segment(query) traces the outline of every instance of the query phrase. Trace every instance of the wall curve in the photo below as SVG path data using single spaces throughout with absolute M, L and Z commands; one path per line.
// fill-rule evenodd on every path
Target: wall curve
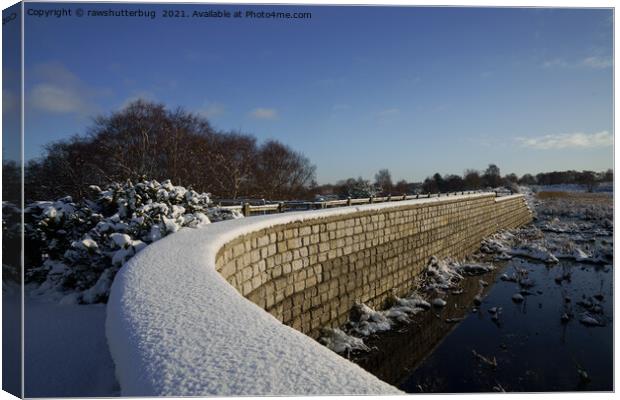
M 147 247 L 121 268 L 113 283 L 107 308 L 106 334 L 123 395 L 157 396 L 162 395 L 237 395 L 366 394 L 399 393 L 396 389 L 332 352 L 307 336 L 316 337 L 321 326 L 338 326 L 346 319 L 348 310 L 356 299 L 377 307 L 393 289 L 399 295 L 409 291 L 414 277 L 420 272 L 431 255 L 461 257 L 477 249 L 482 238 L 500 229 L 513 228 L 530 221 L 532 216 L 522 195 L 497 198 L 492 194 L 475 194 L 263 216 L 221 222 L 198 229 L 184 229 Z
M 245 234 L 229 242 L 218 251 L 216 267 L 223 277 L 244 296 L 269 312 L 282 322 L 312 337 L 317 337 L 321 327 L 342 325 L 347 319 L 348 312 L 356 300 L 379 308 L 391 293 L 401 296 L 411 292 L 414 279 L 426 265 L 431 256 L 462 258 L 478 249 L 483 238 L 501 229 L 514 228 L 531 221 L 532 215 L 522 195 L 498 197 L 491 193 L 409 201 L 378 208 L 361 206 L 356 213 L 337 214 L 275 226 Z

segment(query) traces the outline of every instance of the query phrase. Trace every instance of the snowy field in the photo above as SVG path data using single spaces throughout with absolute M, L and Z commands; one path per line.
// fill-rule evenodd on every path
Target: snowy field
M 532 188 L 535 192 L 548 192 L 552 191 L 561 192 L 587 192 L 587 186 L 580 184 L 556 184 L 552 185 L 533 185 Z M 593 187 L 593 192 L 598 192 L 613 193 L 613 182 L 603 182 Z
M 28 298 L 25 303 L 25 396 L 30 397 L 98 397 L 117 396 L 121 393 L 114 374 L 114 366 L 108 350 L 104 324 L 105 320 L 106 308 L 105 304 L 83 305 L 65 305 Z
M 120 392 L 114 373 L 114 366 L 108 349 L 104 326 L 106 311 L 106 304 L 84 305 L 62 305 L 49 299 L 33 298 L 27 295 L 25 302 L 25 346 L 24 351 L 25 393 L 26 397 L 97 397 L 118 396 Z M 3 289 L 3 302 L 7 307 L 3 309 L 10 312 L 19 309 L 20 293 L 18 286 L 6 285 Z M 6 341 L 6 333 L 13 334 L 12 329 L 4 327 L 3 336 Z M 11 346 L 19 346 L 19 340 L 15 338 Z M 18 365 L 18 360 L 14 360 L 10 365 Z M 6 317 L 5 322 L 14 319 Z M 16 369 L 9 372 L 18 372 Z

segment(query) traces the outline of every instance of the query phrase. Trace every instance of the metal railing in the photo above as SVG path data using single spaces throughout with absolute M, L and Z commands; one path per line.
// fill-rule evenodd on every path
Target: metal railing
M 269 202 L 262 200 L 227 200 L 215 201 L 220 208 L 240 211 L 245 217 L 258 214 L 279 213 L 294 211 L 312 210 L 357 205 L 400 201 L 440 197 L 444 197 L 484 193 L 495 193 L 496 197 L 506 196 L 512 194 L 512 191 L 463 191 L 443 193 L 390 196 L 359 198 L 351 198 L 334 200 L 318 201 L 291 201 Z M 235 201 L 239 204 L 227 205 L 222 204 L 228 204 Z

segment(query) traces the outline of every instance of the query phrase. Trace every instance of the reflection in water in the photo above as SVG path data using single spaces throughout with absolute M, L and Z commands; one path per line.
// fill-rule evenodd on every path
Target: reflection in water
M 466 292 L 458 296 L 447 295 L 448 305 L 436 315 L 437 309 L 417 315 L 413 324 L 372 338 L 366 344 L 376 347 L 372 352 L 355 356 L 354 361 L 375 375 L 407 392 L 444 393 L 507 391 L 543 392 L 548 391 L 613 391 L 613 271 L 612 224 L 613 205 L 611 197 L 582 194 L 554 195 L 560 200 L 548 199 L 536 207 L 541 217 L 535 224 L 520 231 L 520 240 L 535 241 L 560 255 L 559 263 L 550 265 L 520 257 L 499 263 L 496 270 L 481 277 L 471 277 L 462 282 Z M 481 304 L 475 304 L 476 311 L 472 312 L 480 278 L 490 283 Z M 516 271 L 526 277 L 527 285 L 516 283 L 512 277 Z M 464 318 L 461 322 L 450 324 L 446 320 Z M 493 318 L 497 309 L 502 310 L 498 318 Z M 584 258 L 582 250 L 589 254 Z
M 472 313 L 474 298 L 482 291 L 482 297 L 490 290 L 490 286 L 481 287 L 480 280 L 493 281 L 500 272 L 500 268 L 481 276 L 466 277 L 459 285 L 463 288 L 463 293 L 458 295 L 450 294 L 443 295 L 447 303 L 446 307 L 439 309 L 435 307 L 428 311 L 420 313 L 412 318 L 412 323 L 397 330 L 385 333 L 367 340 L 368 347 L 376 346 L 378 350 L 360 354 L 354 357 L 353 361 L 379 378 L 395 386 L 400 386 L 401 382 L 413 370 L 438 346 L 448 333 L 457 327 L 460 321 Z M 482 318 L 483 311 L 477 310 L 475 318 Z
M 471 312 L 480 277 L 471 277 L 462 282 L 466 292 L 459 296 L 448 295 L 448 306 L 437 315 L 434 310 L 416 316 L 415 323 L 399 332 L 389 332 L 373 339 L 367 343 L 378 348 L 370 353 L 359 355 L 354 361 L 380 378 L 408 392 L 444 393 L 505 391 L 562 391 L 569 390 L 608 391 L 613 389 L 613 307 L 613 276 L 610 266 L 581 264 L 563 259 L 559 265 L 550 266 L 516 258 L 481 278 L 491 283 L 485 290 L 485 298 L 476 312 Z M 501 273 L 511 271 L 513 267 L 526 268 L 535 284 L 519 305 L 512 301 L 512 295 L 520 291 L 517 283 L 499 280 Z M 579 322 L 585 310 L 581 304 L 587 304 L 595 295 L 600 308 L 594 316 L 605 325 L 601 327 L 588 327 Z M 495 369 L 473 356 L 473 351 L 491 359 L 495 356 L 498 365 Z M 498 322 L 494 321 L 490 312 L 495 306 L 502 309 Z M 567 272 L 571 273 L 571 279 L 557 284 L 555 278 Z M 445 323 L 446 318 L 458 318 L 463 316 L 464 320 L 457 324 Z M 565 313 L 572 315 L 569 321 L 562 321 L 561 316 Z

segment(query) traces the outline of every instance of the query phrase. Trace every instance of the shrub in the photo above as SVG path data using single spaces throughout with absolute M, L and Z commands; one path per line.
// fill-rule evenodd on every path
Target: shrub
M 102 190 L 96 186 L 89 187 L 90 195 L 80 202 L 74 202 L 70 196 L 53 201 L 36 202 L 28 205 L 24 211 L 26 243 L 26 282 L 39 286 L 32 293 L 50 295 L 64 302 L 93 303 L 107 301 L 112 280 L 120 267 L 130 258 L 150 244 L 184 227 L 200 227 L 213 221 L 242 217 L 238 212 L 211 207 L 209 194 L 196 192 L 181 186 L 175 186 L 168 180 L 162 183 L 152 180 L 144 180 L 136 184 L 130 182 L 113 184 Z

